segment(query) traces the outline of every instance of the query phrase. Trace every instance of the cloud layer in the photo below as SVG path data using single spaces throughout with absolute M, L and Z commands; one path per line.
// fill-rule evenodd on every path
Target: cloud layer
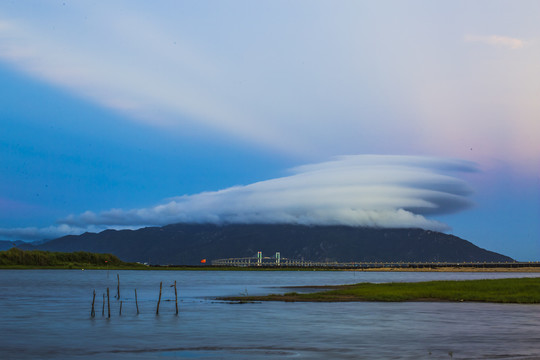
M 461 211 L 471 205 L 467 197 L 470 193 L 469 187 L 462 181 L 445 173 L 453 171 L 472 171 L 475 167 L 467 162 L 423 157 L 389 156 L 374 156 L 346 156 L 327 162 L 302 166 L 292 169 L 292 175 L 242 186 L 237 186 L 217 191 L 176 197 L 154 207 L 128 210 L 115 209 L 98 213 L 89 211 L 76 216 L 72 215 L 62 220 L 63 224 L 79 227 L 94 226 L 126 226 L 159 225 L 182 222 L 211 223 L 273 223 L 343 225 L 381 227 L 416 227 L 439 230 L 448 230 L 446 225 L 424 217 Z

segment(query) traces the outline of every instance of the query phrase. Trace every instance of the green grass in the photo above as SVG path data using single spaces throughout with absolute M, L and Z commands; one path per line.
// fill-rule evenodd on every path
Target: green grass
M 452 281 L 437 281 L 410 283 L 385 283 L 381 284 L 363 283 L 352 285 L 344 285 L 334 290 L 306 294 L 290 293 L 279 295 L 271 295 L 259 297 L 242 297 L 230 298 L 226 300 L 273 301 L 297 301 L 320 302 L 369 301 L 391 302 L 414 301 L 463 301 L 505 303 L 519 303 L 523 304 L 540 303 L 540 278 L 513 278 L 511 279 L 476 280 Z

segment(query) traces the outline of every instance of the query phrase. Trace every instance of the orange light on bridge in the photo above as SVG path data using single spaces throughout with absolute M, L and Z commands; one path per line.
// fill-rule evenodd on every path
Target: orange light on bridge
M 203 264 L 205 264 L 207 262 L 206 259 L 202 259 L 200 262 Z

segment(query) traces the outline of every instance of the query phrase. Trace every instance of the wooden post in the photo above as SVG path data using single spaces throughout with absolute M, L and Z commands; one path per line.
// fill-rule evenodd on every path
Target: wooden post
M 159 309 L 161 297 L 162 289 L 162 282 L 160 282 L 160 288 L 158 302 L 157 304 L 156 315 L 160 314 L 159 313 Z
M 121 299 L 120 298 L 120 285 L 119 274 L 117 274 L 117 300 Z
M 110 318 L 110 303 L 109 288 L 107 288 L 107 297 L 108 313 L 108 318 Z
M 94 309 L 95 297 L 96 293 L 95 292 L 95 288 L 93 291 L 93 298 L 91 310 L 91 316 L 92 318 L 95 317 L 95 307 Z
M 102 310 L 102 316 L 104 316 L 105 302 L 105 293 L 101 294 L 103 295 Z
M 136 304 L 137 314 L 139 314 L 139 311 L 137 297 L 137 291 L 135 288 L 135 298 Z
M 176 315 L 178 315 L 178 307 L 177 296 L 177 292 L 176 279 L 174 283 L 175 297 L 175 301 L 176 311 Z
M 121 317 L 122 313 L 122 307 L 123 301 L 120 301 L 120 305 L 119 314 Z

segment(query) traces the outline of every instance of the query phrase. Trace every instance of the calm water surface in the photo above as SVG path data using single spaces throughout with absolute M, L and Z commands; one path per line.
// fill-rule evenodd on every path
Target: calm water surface
M 214 300 L 218 296 L 263 294 L 287 292 L 286 286 L 337 284 L 364 282 L 417 281 L 448 279 L 469 279 L 535 276 L 539 274 L 501 273 L 392 273 L 319 271 L 286 272 L 148 271 L 15 270 L 0 270 L 0 359 L 7 359 L 236 359 L 268 359 L 283 358 L 306 359 L 540 359 L 540 305 L 411 302 L 407 303 L 279 303 L 231 304 Z M 103 294 L 109 286 L 111 295 L 111 318 L 102 315 Z M 179 315 L 175 317 L 174 290 L 170 286 L 175 280 L 179 291 Z M 155 314 L 160 280 L 164 283 L 159 317 Z M 118 315 L 121 302 L 115 299 L 118 273 L 121 284 L 122 316 Z M 90 318 L 92 293 L 96 289 L 96 318 Z M 136 314 L 134 291 L 136 287 L 140 313 Z

